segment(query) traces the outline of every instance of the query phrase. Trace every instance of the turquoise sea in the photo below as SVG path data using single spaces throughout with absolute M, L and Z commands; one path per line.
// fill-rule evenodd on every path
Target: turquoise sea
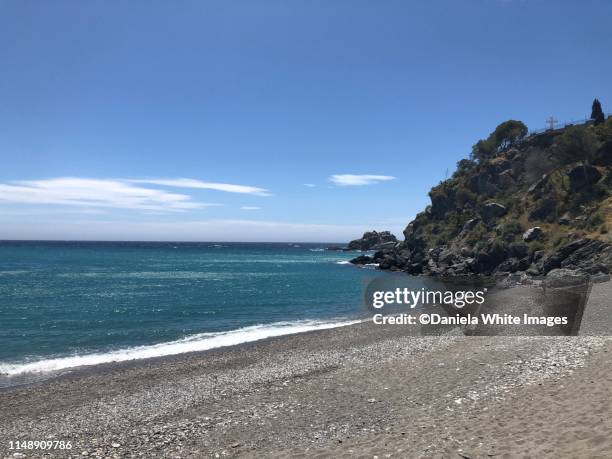
M 375 276 L 388 275 L 372 269 L 361 269 L 347 263 L 354 253 L 323 250 L 328 244 L 312 244 L 77 242 L 0 242 L 0 374 L 10 375 L 63 369 L 83 365 L 167 355 L 240 343 L 273 336 L 344 325 L 363 318 L 366 314 L 361 305 L 364 281 Z

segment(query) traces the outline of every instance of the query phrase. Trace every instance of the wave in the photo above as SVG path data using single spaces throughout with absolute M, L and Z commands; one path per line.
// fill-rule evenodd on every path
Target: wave
M 337 264 L 343 265 L 350 264 L 350 261 L 344 260 L 342 261 L 336 261 L 336 265 Z
M 250 326 L 223 332 L 201 333 L 177 340 L 153 345 L 139 346 L 102 353 L 96 353 L 63 357 L 24 363 L 6 364 L 0 363 L 0 375 L 16 375 L 26 373 L 36 373 L 56 371 L 76 367 L 94 365 L 113 362 L 118 362 L 173 355 L 197 351 L 202 351 L 256 341 L 267 338 L 346 326 L 362 322 L 359 320 L 344 320 L 328 321 L 302 320 L 293 322 L 280 322 Z

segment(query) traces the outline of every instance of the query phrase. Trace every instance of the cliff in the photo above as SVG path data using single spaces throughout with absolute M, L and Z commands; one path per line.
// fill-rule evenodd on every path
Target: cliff
M 553 269 L 564 268 L 583 270 L 590 274 L 612 272 L 612 250 L 609 226 L 612 220 L 612 117 L 596 126 L 590 123 L 528 136 L 526 127 L 516 120 L 503 123 L 486 139 L 475 143 L 470 159 L 461 160 L 451 178 L 432 188 L 429 194 L 432 203 L 404 228 L 404 241 L 378 251 L 373 257 L 361 256 L 354 260 L 355 264 L 378 263 L 380 269 L 385 269 L 438 276 L 469 276 L 519 272 L 534 276 L 545 275 Z

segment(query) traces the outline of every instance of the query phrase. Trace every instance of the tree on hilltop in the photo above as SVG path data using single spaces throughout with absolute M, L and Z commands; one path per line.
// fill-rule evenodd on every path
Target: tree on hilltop
M 591 119 L 593 119 L 595 125 L 599 125 L 605 121 L 605 116 L 600 102 L 597 98 L 593 100 L 592 108 Z
M 492 158 L 498 153 L 514 146 L 527 135 L 528 131 L 527 127 L 523 122 L 515 120 L 508 120 L 498 125 L 494 131 L 486 139 L 478 141 L 473 147 L 471 157 L 480 162 Z

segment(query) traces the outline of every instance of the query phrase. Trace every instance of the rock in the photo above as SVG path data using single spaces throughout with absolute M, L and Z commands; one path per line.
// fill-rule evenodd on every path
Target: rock
M 506 272 L 513 273 L 519 270 L 519 261 L 517 258 L 513 257 L 506 260 L 497 266 L 496 271 L 499 272 Z
M 531 276 L 538 276 L 541 274 L 541 270 L 540 269 L 536 263 L 532 263 L 528 269 L 526 270 L 526 274 L 527 274 Z
M 599 273 L 591 276 L 591 279 L 593 283 L 600 283 L 607 282 L 611 280 L 611 278 L 610 274 Z
M 542 239 L 544 235 L 544 233 L 541 227 L 536 226 L 529 229 L 524 233 L 522 237 L 525 242 L 529 242 Z
M 418 222 L 414 221 L 407 225 L 403 232 L 404 238 L 407 240 L 411 238 L 414 234 L 417 228 L 417 223 Z
M 395 236 L 388 231 L 376 232 L 378 231 L 371 231 L 363 234 L 362 238 L 351 241 L 348 245 L 348 249 L 353 250 L 377 250 L 381 248 L 386 244 L 391 243 L 391 247 L 398 242 Z
M 591 166 L 586 166 L 580 165 L 573 168 L 568 174 L 570 182 L 570 188 L 575 191 L 579 190 L 587 186 L 597 183 L 602 177 L 600 172 L 595 167 Z
M 397 241 L 388 241 L 390 242 L 378 243 L 380 244 L 375 244 L 371 250 L 390 250 L 394 248 L 397 243 Z
M 366 255 L 359 255 L 359 256 L 350 260 L 350 263 L 353 264 L 358 265 L 362 265 L 369 264 L 374 262 L 374 258 L 371 257 Z
M 485 249 L 476 255 L 474 266 L 476 272 L 483 274 L 490 274 L 497 266 L 508 258 L 508 249 L 502 244 L 493 242 L 495 243 L 489 243 Z
M 512 172 L 511 170 L 505 170 L 498 175 L 498 182 L 499 186 L 503 189 L 507 189 L 512 187 L 516 184 L 515 183 Z
M 547 197 L 538 201 L 534 209 L 530 213 L 528 217 L 529 221 L 538 220 L 544 220 L 548 218 L 556 209 L 557 204 L 556 200 L 552 197 Z
M 570 225 L 571 221 L 571 217 L 570 217 L 569 213 L 566 212 L 558 221 L 558 224 L 561 225 Z
M 518 270 L 521 271 L 526 271 L 530 266 L 530 261 L 529 257 L 526 257 L 519 259 Z
M 612 246 L 608 245 L 606 248 L 602 249 L 600 253 L 598 258 L 600 263 L 608 268 L 608 272 L 612 272 Z
M 606 242 L 595 240 L 587 240 L 587 244 L 582 244 L 570 253 L 561 261 L 560 266 L 564 268 L 576 269 L 579 268 L 591 274 L 602 273 L 609 273 L 609 267 L 608 254 L 610 251 L 610 245 Z
M 580 270 L 562 269 L 554 269 L 547 274 L 545 280 L 545 286 L 548 288 L 557 288 L 570 287 L 587 284 L 589 280 L 588 274 Z
M 496 202 L 492 202 L 484 205 L 481 209 L 480 213 L 485 220 L 490 220 L 495 218 L 499 218 L 507 213 L 506 207 Z
M 466 221 L 462 228 L 460 235 L 461 236 L 463 236 L 471 231 L 477 226 L 480 221 L 480 219 L 476 218 Z
M 575 251 L 587 245 L 590 241 L 586 239 L 580 239 L 572 242 L 563 246 L 555 252 L 547 255 L 542 258 L 541 263 L 541 271 L 545 274 L 554 269 L 561 267 L 561 262 L 571 255 Z
M 509 245 L 508 251 L 510 256 L 513 257 L 520 259 L 527 257 L 529 254 L 529 248 L 526 244 L 520 243 L 513 243 Z

